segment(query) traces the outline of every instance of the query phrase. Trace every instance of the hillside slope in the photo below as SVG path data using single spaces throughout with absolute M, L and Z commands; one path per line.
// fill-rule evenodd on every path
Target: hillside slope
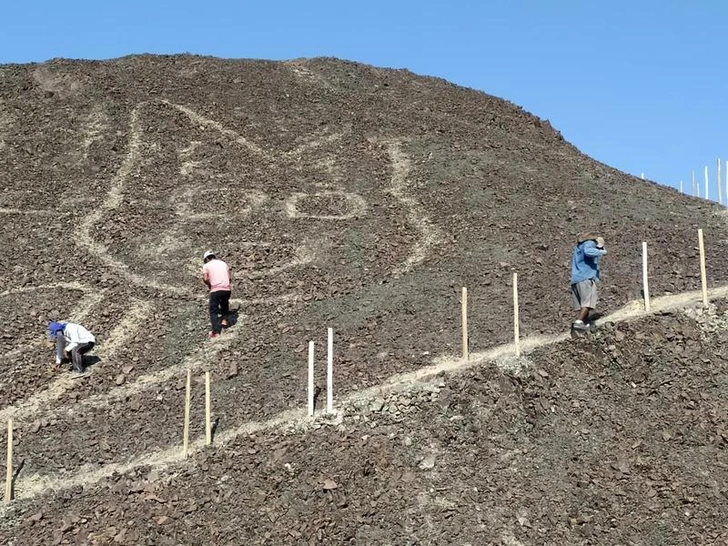
M 221 448 L 200 451 L 191 461 L 166 468 L 140 466 L 123 475 L 46 495 L 44 503 L 18 502 L 0 525 L 8 544 L 475 544 L 491 545 L 666 544 L 724 544 L 728 538 L 724 515 L 728 509 L 727 423 L 728 352 L 726 301 L 708 310 L 672 310 L 636 321 L 605 325 L 594 341 L 572 340 L 537 349 L 521 360 L 504 359 L 480 365 L 460 375 L 436 377 L 381 397 L 345 405 L 337 419 L 320 421 L 313 427 L 284 426 L 240 435 Z
M 0 416 L 15 416 L 26 473 L 52 476 L 107 464 L 179 443 L 183 371 L 212 369 L 215 412 L 223 427 L 261 419 L 304 404 L 306 342 L 317 340 L 317 361 L 323 362 L 326 327 L 336 332 L 336 386 L 340 393 L 377 384 L 394 373 L 415 370 L 438 356 L 459 354 L 459 287 L 468 285 L 472 348 L 481 350 L 511 339 L 511 270 L 519 271 L 522 335 L 562 332 L 569 323 L 568 260 L 577 232 L 598 229 L 608 241 L 602 304 L 607 312 L 640 295 L 642 240 L 650 243 L 652 294 L 699 288 L 697 228 L 705 229 L 709 280 L 717 285 L 728 281 L 728 258 L 719 250 L 728 232 L 722 208 L 620 173 L 581 154 L 546 123 L 505 101 L 437 79 L 332 59 L 281 62 L 221 60 L 188 56 L 162 57 L 138 56 L 103 62 L 56 60 L 42 65 L 0 66 L 0 243 L 3 253 L 0 341 Z M 40 340 L 48 319 L 77 319 L 98 335 L 97 362 L 89 379 L 73 382 L 49 368 L 50 354 Z M 198 275 L 203 251 L 211 248 L 232 265 L 238 321 L 217 343 L 206 342 L 206 298 Z

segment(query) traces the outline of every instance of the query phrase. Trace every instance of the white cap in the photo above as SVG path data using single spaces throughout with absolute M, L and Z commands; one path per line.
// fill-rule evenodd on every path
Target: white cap
M 215 256 L 213 251 L 209 250 L 205 252 L 203 256 L 203 260 L 207 260 L 206 259 L 211 256 L 213 257 Z

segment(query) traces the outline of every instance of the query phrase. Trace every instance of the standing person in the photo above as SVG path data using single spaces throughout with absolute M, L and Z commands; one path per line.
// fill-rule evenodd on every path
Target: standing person
M 59 365 L 65 360 L 71 360 L 74 370 L 79 374 L 85 372 L 84 355 L 94 347 L 96 339 L 91 332 L 81 325 L 69 322 L 50 322 L 48 326 L 48 337 L 51 342 L 55 340 L 56 350 L 56 364 Z
M 229 268 L 226 262 L 217 258 L 213 252 L 209 250 L 204 253 L 203 257 L 204 265 L 202 269 L 202 278 L 208 288 L 209 294 L 209 312 L 210 316 L 211 330 L 207 335 L 212 339 L 219 338 L 223 327 L 228 327 L 229 303 L 231 292 L 231 288 Z
M 579 235 L 572 255 L 571 272 L 571 290 L 574 307 L 578 312 L 577 318 L 572 325 L 573 329 L 584 330 L 589 328 L 589 315 L 596 307 L 598 299 L 597 285 L 600 280 L 600 258 L 608 253 L 604 248 L 604 239 L 593 233 L 584 233 Z

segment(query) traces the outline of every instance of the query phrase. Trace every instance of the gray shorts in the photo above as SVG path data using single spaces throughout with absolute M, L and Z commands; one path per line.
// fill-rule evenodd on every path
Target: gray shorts
M 571 285 L 572 299 L 574 309 L 578 310 L 582 308 L 586 308 L 595 309 L 598 301 L 597 283 L 594 279 L 590 279 Z

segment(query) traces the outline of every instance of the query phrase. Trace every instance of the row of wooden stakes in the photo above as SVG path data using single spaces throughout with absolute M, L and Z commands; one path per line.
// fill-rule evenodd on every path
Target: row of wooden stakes
M 7 452 L 5 490 L 4 501 L 9 504 L 13 497 L 13 425 L 11 417 L 7 425 Z M 327 354 L 327 396 L 326 413 L 333 413 L 333 329 L 328 327 Z M 184 417 L 183 447 L 182 452 L 183 458 L 187 458 L 189 451 L 189 441 L 191 398 L 192 370 L 187 371 Z M 205 430 L 206 446 L 213 445 L 213 429 L 211 415 L 211 371 L 205 371 Z M 521 356 L 520 345 L 518 290 L 518 275 L 514 271 L 512 284 L 513 290 L 513 316 L 515 356 Z M 461 301 L 462 341 L 462 355 L 465 360 L 469 360 L 467 312 L 468 290 L 463 286 Z M 308 376 L 308 416 L 314 416 L 314 341 L 309 341 Z M 700 268 L 703 306 L 708 306 L 708 298 L 703 230 L 698 229 L 698 238 L 700 257 Z M 647 242 L 642 242 L 643 256 L 643 291 L 645 312 L 650 312 L 650 300 L 647 267 Z

